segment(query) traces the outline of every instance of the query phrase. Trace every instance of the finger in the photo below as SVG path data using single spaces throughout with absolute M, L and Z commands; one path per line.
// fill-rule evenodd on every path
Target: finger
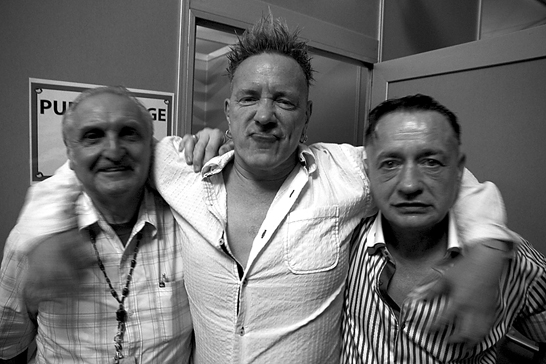
M 459 317 L 458 316 L 455 322 L 455 330 L 447 341 L 454 344 L 459 343 L 464 344 L 468 349 L 475 347 L 488 333 L 488 328 L 491 327 L 491 323 L 487 324 L 485 323 L 483 315 L 477 315 L 467 314 Z
M 193 163 L 193 155 L 196 139 L 197 137 L 193 135 L 187 134 L 182 138 L 182 142 L 180 145 L 181 149 L 182 147 L 184 152 L 184 157 L 188 165 L 192 165 Z M 183 150 L 179 150 L 180 153 Z
M 199 172 L 203 165 L 203 161 L 205 157 L 206 149 L 209 142 L 209 136 L 207 133 L 203 133 L 199 132 L 197 136 L 197 141 L 194 148 L 192 157 L 193 159 L 194 172 Z
M 209 140 L 205 152 L 204 159 L 202 162 L 203 165 L 207 163 L 211 159 L 217 156 L 220 148 L 223 143 L 224 139 L 224 135 L 219 129 L 213 129 L 209 135 Z
M 451 343 L 464 343 L 469 347 L 473 347 L 483 340 L 488 335 L 496 320 L 496 311 L 494 307 L 488 310 L 482 311 L 475 311 L 468 307 L 460 307 L 461 314 L 456 316 L 455 327 L 456 329 L 448 341 Z
M 433 319 L 430 326 L 430 330 L 435 331 L 441 331 L 445 329 L 447 325 L 453 322 L 455 318 L 455 314 L 457 311 L 457 305 L 451 299 L 446 302 L 446 306 L 443 308 L 438 310 L 437 316 Z
M 443 271 L 439 269 L 433 268 L 432 272 L 423 279 L 420 283 L 409 295 L 411 299 L 418 300 L 429 300 L 442 294 L 448 293 L 449 289 L 449 285 L 443 274 Z

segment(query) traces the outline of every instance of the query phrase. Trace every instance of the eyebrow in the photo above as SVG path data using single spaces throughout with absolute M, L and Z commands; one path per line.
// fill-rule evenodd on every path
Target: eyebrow
M 419 158 L 436 155 L 445 156 L 446 154 L 444 151 L 436 149 L 425 149 L 425 150 L 418 153 L 417 156 Z M 402 153 L 398 151 L 394 151 L 390 150 L 392 151 L 385 151 L 378 154 L 377 157 L 378 159 L 383 158 L 399 158 L 403 157 L 403 153 Z

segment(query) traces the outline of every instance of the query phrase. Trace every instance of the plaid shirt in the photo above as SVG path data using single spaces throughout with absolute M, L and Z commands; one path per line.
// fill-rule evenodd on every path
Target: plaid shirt
M 462 344 L 448 344 L 448 338 L 453 329 L 453 325 L 449 325 L 439 333 L 426 331 L 426 326 L 430 321 L 446 303 L 444 295 L 425 302 L 407 298 L 399 309 L 386 294 L 386 288 L 395 268 L 392 262 L 384 241 L 380 215 L 365 221 L 353 240 L 350 265 L 345 297 L 342 322 L 343 342 L 342 363 L 352 364 L 407 363 L 437 364 L 444 363 L 496 363 L 496 344 L 508 331 L 512 325 L 532 339 L 541 342 L 546 342 L 546 263 L 543 256 L 535 250 L 525 241 L 521 241 L 501 279 L 501 289 L 496 322 L 491 332 L 472 350 L 466 351 Z M 451 217 L 448 238 L 448 252 L 458 251 L 461 247 L 457 238 L 457 231 L 453 220 Z M 445 259 L 451 259 L 449 253 Z
M 92 229 L 97 232 L 96 245 L 108 275 L 120 297 L 122 289 L 125 285 L 137 238 L 137 231 L 142 233 L 137 260 L 125 305 L 128 315 L 122 353 L 127 357 L 135 357 L 137 363 L 188 363 L 191 352 L 192 325 L 184 283 L 178 228 L 174 223 L 170 210 L 159 196 L 147 190 L 129 241 L 125 248 L 112 229 L 96 211 L 87 195 L 83 194 L 78 198 L 76 205 L 78 227 L 82 230 Z M 22 293 L 21 281 L 26 269 L 26 254 L 37 242 L 29 237 L 29 224 L 34 221 L 38 232 L 53 231 L 60 226 L 60 230 L 68 228 L 69 217 L 60 218 L 57 225 L 51 223 L 52 219 L 39 226 L 41 214 L 33 216 L 27 205 L 26 213 L 12 232 L 6 244 L 1 270 L 0 291 L 0 358 L 10 358 L 25 350 L 35 337 L 37 345 L 36 363 L 111 363 L 115 352 L 113 339 L 117 332 L 116 312 L 119 303 L 112 296 L 104 276 L 98 265 L 94 265 L 91 274 L 87 274 L 80 293 L 46 299 L 39 302 L 37 309 L 29 308 Z M 53 183 L 48 188 L 46 180 L 38 189 L 51 188 L 59 198 L 56 205 L 48 204 L 47 208 L 57 212 L 63 210 L 67 203 Z M 92 243 L 87 238 L 83 242 L 92 253 Z M 159 284 L 161 280 L 165 283 L 163 288 Z

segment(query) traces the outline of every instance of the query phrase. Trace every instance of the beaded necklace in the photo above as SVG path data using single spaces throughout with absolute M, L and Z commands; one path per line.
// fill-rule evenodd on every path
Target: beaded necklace
M 126 328 L 125 323 L 127 319 L 127 312 L 124 306 L 124 302 L 129 293 L 129 287 L 134 269 L 136 265 L 136 260 L 139 249 L 139 245 L 142 236 L 141 232 L 137 233 L 137 240 L 134 251 L 133 257 L 128 275 L 127 276 L 125 287 L 122 290 L 122 296 L 120 300 L 118 293 L 113 287 L 111 281 L 108 276 L 96 246 L 96 239 L 94 231 L 89 231 L 90 238 L 96 255 L 98 265 L 104 275 L 110 289 L 111 295 L 116 299 L 119 304 L 119 308 L 116 312 L 116 318 L 118 325 L 117 333 L 114 338 L 114 345 L 116 352 L 114 356 L 114 363 L 119 364 L 120 360 L 124 358 L 122 351 L 122 344 Z

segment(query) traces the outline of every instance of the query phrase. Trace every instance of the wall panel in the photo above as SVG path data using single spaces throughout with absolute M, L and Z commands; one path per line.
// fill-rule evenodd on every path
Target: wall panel
M 0 252 L 9 232 L 14 224 L 30 183 L 29 150 L 29 122 L 28 77 L 95 84 L 121 84 L 134 88 L 171 92 L 175 92 L 178 49 L 179 0 L 148 1 L 144 0 L 125 0 L 107 1 L 85 0 L 74 1 L 70 0 L 43 1 L 38 0 L 0 0 L 0 121 L 1 127 L 0 139 Z
M 461 123 L 463 148 L 467 155 L 467 166 L 479 179 L 493 181 L 499 188 L 504 198 L 508 215 L 508 226 L 530 241 L 542 252 L 546 253 L 544 218 L 546 214 L 546 195 L 543 191 L 543 185 L 546 178 L 546 144 L 544 140 L 546 136 L 546 48 L 543 43 L 546 38 L 546 25 L 525 31 L 396 60 L 377 64 L 374 70 L 374 105 L 388 97 L 397 97 L 419 92 L 431 95 L 458 114 Z

